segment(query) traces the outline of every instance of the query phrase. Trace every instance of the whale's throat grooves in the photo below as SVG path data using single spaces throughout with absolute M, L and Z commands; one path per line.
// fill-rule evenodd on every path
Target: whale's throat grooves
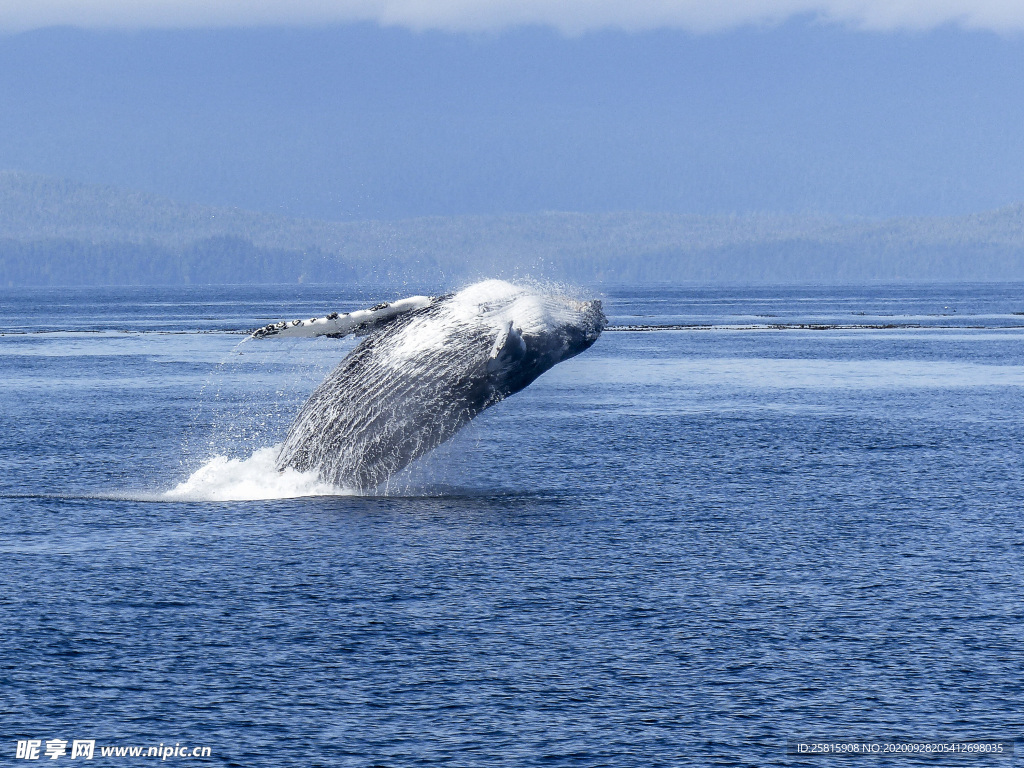
M 487 362 L 487 350 L 481 329 L 451 327 L 439 343 L 432 344 L 413 357 L 396 353 L 400 335 L 371 336 L 363 341 L 312 394 L 289 431 L 278 461 L 279 467 L 291 466 L 301 471 L 317 470 L 322 478 L 337 485 L 368 489 L 376 486 L 417 458 L 451 437 L 483 409 L 502 398 L 487 378 L 478 375 Z M 402 320 L 403 325 L 420 322 L 424 318 L 412 317 Z

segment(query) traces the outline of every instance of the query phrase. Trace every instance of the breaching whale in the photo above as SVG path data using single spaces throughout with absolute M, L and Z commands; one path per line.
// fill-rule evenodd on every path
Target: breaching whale
M 315 470 L 323 480 L 344 488 L 372 490 L 411 462 L 449 439 L 479 413 L 524 388 L 553 366 L 591 347 L 607 324 L 600 301 L 580 301 L 499 280 L 486 280 L 441 297 L 417 296 L 355 312 L 267 325 L 251 334 L 255 338 L 361 335 L 365 337 L 311 394 L 291 426 L 277 458 L 277 469 Z

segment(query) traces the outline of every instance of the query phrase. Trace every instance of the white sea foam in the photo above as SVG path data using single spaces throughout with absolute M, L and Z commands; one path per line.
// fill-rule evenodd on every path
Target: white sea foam
M 278 499 L 308 496 L 345 495 L 349 492 L 321 480 L 316 471 L 301 472 L 291 468 L 277 470 L 276 463 L 280 445 L 258 449 L 247 459 L 233 459 L 219 455 L 210 459 L 186 480 L 162 494 L 159 499 L 169 501 L 237 501 Z

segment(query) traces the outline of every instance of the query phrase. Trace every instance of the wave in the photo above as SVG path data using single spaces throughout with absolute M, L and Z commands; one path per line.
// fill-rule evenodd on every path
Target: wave
M 281 445 L 258 449 L 246 459 L 232 459 L 222 455 L 214 456 L 177 486 L 152 498 L 162 501 L 241 501 L 264 500 L 317 496 L 353 495 L 353 492 L 322 481 L 316 471 L 299 471 L 292 468 L 277 469 L 276 464 Z

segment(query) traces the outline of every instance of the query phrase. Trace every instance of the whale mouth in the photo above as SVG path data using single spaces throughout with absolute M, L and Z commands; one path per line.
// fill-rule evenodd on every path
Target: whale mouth
M 586 302 L 587 308 L 583 313 L 592 317 L 593 323 L 592 329 L 588 335 L 588 339 L 592 338 L 594 340 L 601 334 L 608 324 L 608 320 L 603 310 L 603 305 L 601 299 L 597 299 Z

